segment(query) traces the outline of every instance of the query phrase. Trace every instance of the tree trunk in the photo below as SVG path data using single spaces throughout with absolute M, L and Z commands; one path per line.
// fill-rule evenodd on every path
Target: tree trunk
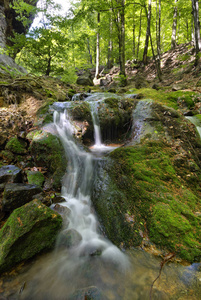
M 162 81 L 161 63 L 161 0 L 159 0 L 159 5 L 157 1 L 157 0 L 156 1 L 156 33 L 157 51 L 157 55 L 155 60 L 156 64 L 157 76 L 158 74 L 159 81 Z M 158 17 L 158 21 L 157 23 L 157 19 Z
M 47 62 L 47 66 L 45 75 L 48 76 L 50 75 L 51 69 L 51 62 L 52 58 L 50 55 Z
M 175 0 L 175 4 L 173 18 L 172 32 L 171 43 L 171 49 L 175 49 L 176 47 L 176 39 L 177 23 L 177 17 L 178 13 L 177 4 L 178 0 Z
M 108 51 L 107 64 L 107 68 L 110 69 L 113 67 L 113 60 L 112 53 L 113 49 L 112 34 L 113 29 L 112 18 L 110 20 L 109 28 L 110 26 L 109 36 Z
M 91 65 L 93 63 L 92 58 L 90 46 L 89 38 L 87 38 L 87 45 L 89 56 L 89 61 Z
M 135 26 L 136 28 L 135 23 L 135 5 L 133 5 L 133 44 L 132 42 L 133 46 L 133 52 L 132 50 L 133 54 L 133 58 L 135 58 L 136 47 L 135 40 Z
M 138 61 L 139 52 L 140 40 L 141 36 L 141 32 L 142 18 L 142 9 L 141 7 L 140 13 L 140 17 L 139 32 L 138 38 L 137 53 L 137 59 Z
M 146 66 L 147 62 L 147 57 L 148 49 L 150 34 L 151 17 L 151 0 L 149 0 L 148 9 L 148 13 L 147 10 L 146 5 L 145 7 L 147 18 L 147 24 L 146 37 L 144 49 L 143 58 L 143 62 Z
M 98 11 L 97 19 L 98 27 L 97 32 L 97 36 L 96 51 L 96 69 L 95 78 L 98 79 L 99 77 L 99 73 L 100 57 L 100 14 Z
M 199 55 L 201 48 L 200 30 L 199 13 L 199 5 L 198 0 L 192 0 L 192 9 L 194 21 L 194 27 L 195 43 L 196 57 L 195 61 L 195 65 L 197 65 L 199 60 Z
M 120 18 L 120 26 L 119 43 L 119 48 L 120 56 L 119 54 L 120 60 L 120 75 L 126 76 L 125 69 L 125 0 L 121 0 Z

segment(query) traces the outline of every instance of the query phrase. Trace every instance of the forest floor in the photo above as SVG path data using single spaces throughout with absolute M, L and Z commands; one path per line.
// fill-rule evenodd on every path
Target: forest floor
M 152 87 L 158 89 L 162 88 L 168 91 L 183 90 L 189 90 L 199 92 L 201 92 L 201 65 L 194 66 L 194 62 L 195 56 L 194 49 L 190 43 L 178 45 L 176 49 L 167 51 L 161 55 L 161 61 L 162 81 L 159 81 L 156 71 L 154 59 L 148 59 L 148 64 L 144 67 L 142 63 L 134 63 L 131 61 L 126 61 L 126 73 L 128 80 L 128 87 L 135 85 L 135 82 L 137 82 L 136 88 L 147 87 Z M 114 71 L 111 70 L 110 74 L 114 77 L 118 74 L 120 68 L 113 68 Z

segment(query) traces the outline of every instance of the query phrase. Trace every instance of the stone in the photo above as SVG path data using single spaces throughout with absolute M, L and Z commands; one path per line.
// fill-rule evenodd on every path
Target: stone
M 76 83 L 79 85 L 89 86 L 93 86 L 94 85 L 93 82 L 92 77 L 90 72 L 86 71 L 84 73 L 79 76 L 78 77 Z
M 3 195 L 2 206 L 2 210 L 8 212 L 10 212 L 19 207 L 27 203 L 28 202 L 32 201 L 34 195 L 39 194 L 42 190 L 39 186 L 27 184 L 19 183 L 7 183 L 5 187 Z
M 84 299 L 93 300 L 107 300 L 107 297 L 105 295 L 103 296 L 101 291 L 96 287 L 94 286 L 90 286 L 92 287 L 89 287 L 75 291 L 70 297 L 70 300 L 86 300 Z
M 27 151 L 26 146 L 27 148 L 27 144 L 24 140 L 20 139 L 16 138 L 18 137 L 14 137 L 10 139 L 7 143 L 5 147 L 5 149 L 10 151 L 15 154 L 25 154 Z
M 74 229 L 66 229 L 61 232 L 58 238 L 57 245 L 59 246 L 63 246 L 69 248 L 77 246 L 81 241 L 82 240 L 82 236 Z
M 29 184 L 38 185 L 41 187 L 42 187 L 45 181 L 45 177 L 41 172 L 37 171 L 27 171 L 27 179 Z
M 46 167 L 48 174 L 49 178 L 51 178 L 50 182 L 52 182 L 52 187 L 58 191 L 61 187 L 61 181 L 65 172 L 67 164 L 67 160 L 66 158 L 64 149 L 58 137 L 48 132 L 40 130 L 35 132 L 32 138 L 31 144 L 29 149 L 36 165 L 36 166 L 41 167 Z
M 22 170 L 19 168 L 13 165 L 8 165 L 0 168 L 0 183 L 10 182 L 11 183 L 21 183 L 22 181 Z
M 51 249 L 54 245 L 58 231 L 59 231 L 62 225 L 62 220 L 61 216 L 47 207 L 37 200 L 33 200 L 25 205 L 13 211 L 4 225 L 0 231 L 0 238 L 1 242 L 0 247 L 0 272 L 7 271 L 18 263 L 19 263 L 32 257 L 39 253 L 43 250 Z

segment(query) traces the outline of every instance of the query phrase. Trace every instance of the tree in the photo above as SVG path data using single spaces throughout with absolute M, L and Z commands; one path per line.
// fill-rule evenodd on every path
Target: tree
M 199 64 L 198 63 L 200 50 L 201 50 L 201 46 L 200 31 L 199 13 L 199 4 L 198 0 L 192 0 L 192 10 L 194 22 L 194 29 L 195 45 L 196 57 L 195 61 L 195 65 Z
M 177 17 L 178 11 L 177 4 L 178 0 L 175 0 L 174 12 L 173 17 L 172 33 L 171 42 L 171 49 L 175 49 L 176 47 L 176 38 L 177 22 Z
M 150 34 L 151 18 L 151 0 L 147 0 L 149 1 L 148 4 L 148 10 L 147 12 L 146 3 L 144 6 L 146 11 L 147 19 L 147 25 L 146 36 L 144 49 L 143 58 L 143 62 L 146 66 L 147 62 L 147 57 L 148 49 Z

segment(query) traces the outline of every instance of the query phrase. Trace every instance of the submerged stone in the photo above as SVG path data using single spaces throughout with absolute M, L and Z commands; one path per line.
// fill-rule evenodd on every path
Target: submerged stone
M 61 232 L 58 238 L 57 245 L 61 247 L 62 246 L 69 248 L 77 246 L 81 241 L 82 240 L 82 236 L 74 229 L 66 229 Z
M 19 183 L 7 183 L 5 187 L 3 195 L 2 206 L 2 210 L 8 212 L 10 212 L 19 207 L 27 203 L 28 202 L 32 201 L 34 195 L 38 194 L 38 193 L 42 192 L 42 190 L 39 186 L 27 184 Z
M 39 253 L 43 250 L 52 248 L 55 242 L 57 233 L 61 227 L 62 223 L 62 219 L 60 215 L 50 209 L 37 200 L 34 200 L 29 203 L 13 211 L 3 227 L 0 231 L 0 238 L 1 242 L 0 247 L 0 271 L 3 272 L 8 270 L 18 263 L 28 259 Z
M 107 300 L 107 298 L 104 294 L 104 297 L 102 293 L 97 287 L 94 286 L 93 286 L 78 290 L 72 295 L 71 295 L 69 299 L 72 300 L 86 300 L 84 299 L 93 300 Z

